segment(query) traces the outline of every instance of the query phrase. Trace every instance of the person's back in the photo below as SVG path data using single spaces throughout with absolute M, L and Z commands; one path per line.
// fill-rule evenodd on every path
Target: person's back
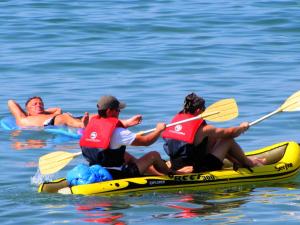
M 249 124 L 246 121 L 237 127 L 223 128 L 218 128 L 208 124 L 204 121 L 200 120 L 201 121 L 184 124 L 180 127 L 180 131 L 176 128 L 168 128 L 161 134 L 165 140 L 164 148 L 170 159 L 172 168 L 179 170 L 190 172 L 197 172 L 217 170 L 222 169 L 223 165 L 223 161 L 226 157 L 233 162 L 245 167 L 252 167 L 259 163 L 246 157 L 239 145 L 235 142 L 234 138 L 245 132 L 249 128 Z M 180 114 L 187 115 L 191 117 L 199 115 L 205 111 L 205 100 L 193 93 L 192 94 L 187 95 L 184 102 L 183 110 L 173 118 L 174 123 Z M 183 131 L 181 130 L 190 130 L 189 132 Z M 188 171 L 185 167 L 189 167 Z
M 127 146 L 147 146 L 155 142 L 165 128 L 165 124 L 159 123 L 155 131 L 145 136 L 137 135 L 131 132 L 125 127 L 123 122 L 118 119 L 120 111 L 125 105 L 112 96 L 103 96 L 98 102 L 98 116 L 92 118 L 90 122 L 86 128 L 80 141 L 80 145 L 84 156 L 90 165 L 99 164 L 107 168 L 115 179 L 120 178 L 141 176 L 143 174 L 152 166 L 154 166 L 155 170 L 151 170 L 155 175 L 164 174 L 171 172 L 164 162 L 161 158 L 159 152 L 152 151 L 137 159 L 133 157 L 125 151 Z
M 164 149 L 169 156 L 170 156 L 171 166 L 172 169 L 177 170 L 185 166 L 195 166 L 195 158 L 200 157 L 200 154 L 205 154 L 205 149 L 203 149 L 201 144 L 196 146 L 194 144 L 195 134 L 201 125 L 206 123 L 201 119 L 197 120 L 193 120 L 167 129 L 162 133 L 162 137 L 163 137 L 165 141 L 164 145 Z M 171 123 L 173 123 L 184 120 L 194 117 L 192 114 L 181 111 L 172 119 Z

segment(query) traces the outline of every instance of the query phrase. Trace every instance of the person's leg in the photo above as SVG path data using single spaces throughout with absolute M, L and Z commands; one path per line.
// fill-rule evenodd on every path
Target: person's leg
M 125 152 L 124 157 L 125 163 L 132 163 L 130 162 L 135 163 L 136 163 L 137 159 L 137 158 L 134 157 L 134 156 L 127 152 Z
M 228 154 L 235 160 L 240 164 L 243 166 L 253 167 L 257 164 L 251 160 L 246 156 L 244 152 L 241 148 L 239 144 L 237 144 L 235 140 L 232 140 L 232 144 L 230 149 L 229 150 Z
M 213 147 L 207 151 L 212 154 L 222 161 L 226 158 L 227 158 L 234 163 L 238 163 L 242 166 L 248 167 L 252 167 L 260 164 L 257 160 L 252 160 L 246 156 L 242 149 L 241 148 L 236 142 L 234 139 L 219 139 Z
M 125 163 L 133 163 L 137 164 L 137 161 L 138 159 L 134 157 L 134 156 L 127 152 L 126 151 L 124 157 Z M 151 167 L 148 167 L 144 173 L 144 174 L 157 175 L 163 175 L 163 174 L 159 172 L 155 169 L 153 165 L 149 166 Z
M 135 162 L 138 168 L 140 173 L 143 174 L 153 165 L 156 171 L 163 174 L 167 174 L 171 172 L 171 170 L 167 167 L 166 163 L 162 160 L 160 155 L 159 153 L 155 151 L 151 151 L 140 158 L 135 161 L 137 162 Z M 156 175 L 161 175 L 159 174 L 153 174 Z
M 62 113 L 64 114 L 57 115 L 55 118 L 54 124 L 57 125 L 64 125 L 77 128 L 84 128 L 87 124 L 89 120 L 89 114 L 87 113 L 85 113 L 81 120 L 74 117 L 67 113 Z
M 221 161 L 223 161 L 226 157 L 232 145 L 232 139 L 219 139 L 214 142 L 214 145 L 209 145 L 207 149 L 207 153 L 213 154 L 216 157 Z
M 245 165 L 250 167 L 262 165 L 266 163 L 266 161 L 265 159 L 261 159 L 254 157 L 250 157 L 246 156 L 244 152 L 235 140 L 233 140 L 233 144 L 231 149 L 229 150 L 228 154 L 229 158 L 233 158 L 233 162 L 234 160 L 237 161 L 242 165 Z

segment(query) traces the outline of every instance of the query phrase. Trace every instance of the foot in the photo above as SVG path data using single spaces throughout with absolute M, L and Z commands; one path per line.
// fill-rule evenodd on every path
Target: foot
M 252 167 L 261 166 L 266 164 L 266 159 L 262 158 L 261 158 L 251 157 L 253 158 L 248 158 L 248 163 L 247 163 L 248 165 L 246 166 Z
M 177 173 L 177 174 L 181 175 L 182 174 L 193 173 L 193 166 L 186 166 L 176 171 Z
M 255 158 L 251 159 L 251 160 L 255 167 L 256 166 L 262 166 L 266 164 L 266 159 L 264 158 Z

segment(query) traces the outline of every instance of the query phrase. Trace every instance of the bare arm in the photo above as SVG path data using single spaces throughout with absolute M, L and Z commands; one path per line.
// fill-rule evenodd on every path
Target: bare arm
M 132 143 L 131 145 L 136 146 L 148 146 L 154 143 L 160 136 L 160 135 L 165 128 L 166 128 L 166 124 L 164 123 L 158 123 L 155 130 L 151 133 L 143 136 L 144 135 L 137 135 L 135 139 Z
M 27 117 L 27 114 L 26 113 L 16 101 L 12 100 L 8 100 L 8 107 L 13 116 L 15 117 L 17 121 L 21 121 L 20 120 Z
M 58 107 L 53 107 L 55 108 L 49 108 L 44 111 L 47 113 L 57 115 L 62 114 L 62 109 Z
M 243 133 L 249 128 L 249 123 L 247 122 L 243 122 L 245 123 L 241 123 L 240 126 L 235 127 L 223 128 L 217 128 L 211 125 L 206 125 L 202 128 L 204 129 L 199 129 L 199 135 L 205 136 L 209 136 L 217 138 L 233 138 L 237 137 Z
M 125 128 L 126 128 L 140 124 L 142 120 L 142 116 L 140 115 L 136 115 L 128 119 L 124 120 L 125 119 L 121 120 L 120 120 Z

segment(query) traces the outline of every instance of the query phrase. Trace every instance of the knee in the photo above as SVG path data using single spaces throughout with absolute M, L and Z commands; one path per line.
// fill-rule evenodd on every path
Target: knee
M 66 122 L 66 121 L 70 120 L 71 116 L 71 115 L 67 113 L 64 113 L 56 115 L 55 119 L 57 119 L 62 122 Z
M 55 121 L 55 125 L 63 125 L 65 123 L 66 119 L 65 115 L 63 114 L 58 114 L 60 115 L 56 115 L 55 118 L 54 123 Z
M 61 117 L 68 118 L 72 116 L 68 113 L 64 113 L 60 114 Z
M 160 153 L 156 151 L 152 151 L 147 154 L 149 154 L 149 158 L 150 156 L 152 160 L 156 159 L 161 158 L 160 155 Z

